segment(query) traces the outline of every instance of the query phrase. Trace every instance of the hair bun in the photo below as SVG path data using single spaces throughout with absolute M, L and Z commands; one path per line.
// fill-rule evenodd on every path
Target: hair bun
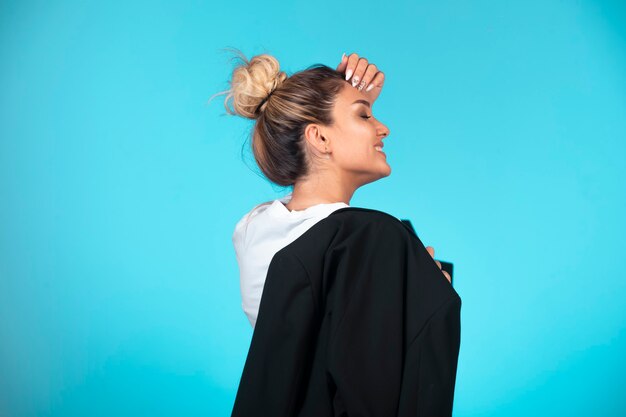
M 230 83 L 231 87 L 225 100 L 225 107 L 230 114 L 237 114 L 243 117 L 254 119 L 258 118 L 259 112 L 274 91 L 285 81 L 287 75 L 284 71 L 280 71 L 280 66 L 278 60 L 274 57 L 268 54 L 261 54 L 247 60 L 244 54 L 237 50 L 235 50 L 241 62 L 233 71 Z M 226 104 L 231 97 L 234 111 L 233 113 Z

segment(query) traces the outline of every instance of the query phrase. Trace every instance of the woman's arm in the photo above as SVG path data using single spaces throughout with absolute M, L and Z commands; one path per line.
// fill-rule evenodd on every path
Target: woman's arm
M 308 372 L 317 334 L 316 321 L 317 312 L 312 290 L 307 273 L 298 259 L 280 251 L 272 258 L 264 286 L 257 319 L 232 412 L 231 417 L 255 417 L 260 416 L 291 417 L 297 414 L 308 385 Z

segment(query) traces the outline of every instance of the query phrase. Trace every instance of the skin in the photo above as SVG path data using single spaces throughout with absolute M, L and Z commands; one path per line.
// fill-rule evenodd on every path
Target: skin
M 335 122 L 332 126 L 311 123 L 305 128 L 306 150 L 311 168 L 309 175 L 295 182 L 291 200 L 286 206 L 290 210 L 302 210 L 315 204 L 337 202 L 349 203 L 355 191 L 361 186 L 390 175 L 391 169 L 384 154 L 377 151 L 374 146 L 389 134 L 389 129 L 372 115 L 372 106 L 379 95 L 384 82 L 384 74 L 365 59 L 354 54 L 343 58 L 336 70 L 346 74 L 347 79 L 344 87 L 337 96 L 333 110 L 333 118 Z M 368 93 L 362 85 L 352 86 L 354 80 L 375 85 Z M 361 103 L 353 104 L 357 100 L 362 100 L 368 104 Z
M 375 65 L 354 53 L 343 57 L 336 69 L 346 75 L 346 84 L 337 97 L 333 110 L 333 119 L 335 123 L 331 126 L 310 123 L 305 129 L 306 149 L 311 168 L 309 175 L 295 183 L 291 199 L 285 206 L 290 210 L 303 210 L 313 205 L 324 203 L 344 202 L 349 205 L 354 193 L 359 187 L 390 175 L 392 169 L 387 162 L 385 154 L 376 150 L 375 146 L 389 135 L 389 129 L 373 115 L 372 108 L 384 85 L 385 76 Z M 428 245 L 427 250 L 434 260 L 434 248 Z M 449 274 L 442 270 L 446 278 L 451 282 Z M 358 99 L 367 103 L 354 103 Z M 435 260 L 440 270 L 441 263 Z

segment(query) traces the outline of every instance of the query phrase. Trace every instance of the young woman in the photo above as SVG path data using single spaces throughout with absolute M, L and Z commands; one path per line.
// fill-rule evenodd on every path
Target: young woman
M 243 308 L 255 330 L 232 412 L 232 416 L 451 416 L 460 338 L 460 297 L 450 284 L 450 277 L 433 258 L 435 250 L 425 248 L 417 236 L 397 218 L 381 211 L 348 205 L 357 188 L 391 174 L 391 169 L 382 150 L 390 129 L 374 117 L 372 108 L 384 85 L 384 74 L 357 54 L 345 55 L 336 69 L 319 64 L 289 76 L 280 70 L 277 59 L 264 53 L 248 60 L 241 54 L 242 64 L 235 68 L 225 102 L 227 112 L 255 120 L 252 147 L 257 164 L 271 182 L 294 189 L 286 197 L 262 203 L 244 215 L 234 228 L 233 241 L 239 265 Z M 234 112 L 226 105 L 231 98 Z

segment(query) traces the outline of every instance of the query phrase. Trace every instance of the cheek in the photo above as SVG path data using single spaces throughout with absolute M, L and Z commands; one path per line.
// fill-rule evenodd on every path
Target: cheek
M 371 166 L 373 160 L 384 157 L 372 146 L 371 147 L 361 142 L 356 142 L 341 148 L 336 154 L 336 159 L 342 166 L 358 168 L 358 167 Z
M 344 127 L 341 137 L 341 143 L 334 147 L 335 158 L 342 166 L 349 167 L 361 167 L 364 165 L 371 165 L 373 159 L 378 158 L 384 158 L 371 144 L 375 142 L 376 133 L 374 127 L 365 122 L 361 123 L 357 121 Z

